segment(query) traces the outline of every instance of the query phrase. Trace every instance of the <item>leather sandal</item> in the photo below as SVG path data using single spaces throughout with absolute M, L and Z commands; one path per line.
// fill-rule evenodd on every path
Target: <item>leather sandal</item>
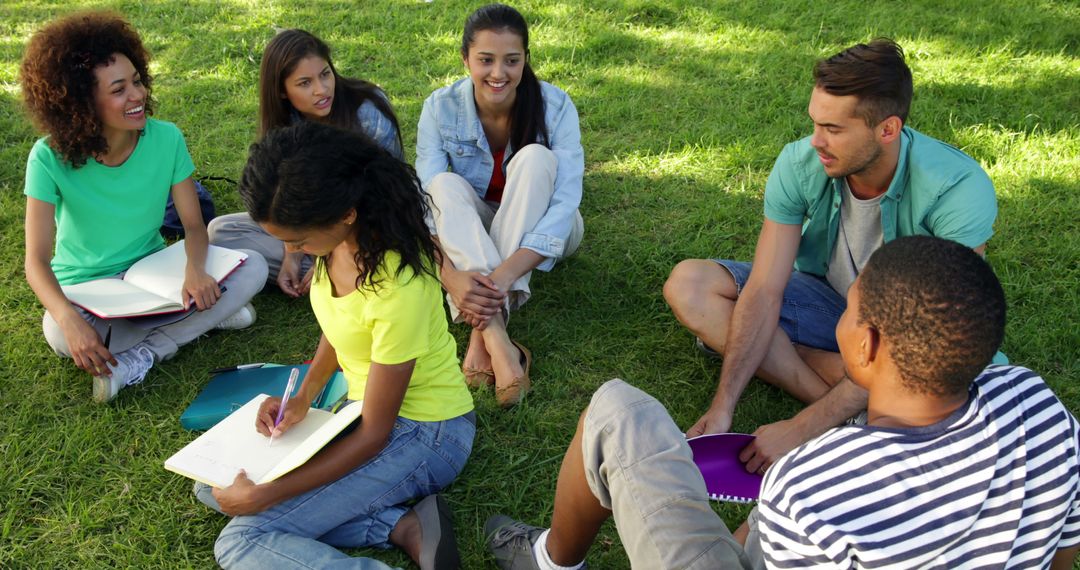
M 519 361 L 523 369 L 523 375 L 515 378 L 511 382 L 504 386 L 500 386 L 496 383 L 495 395 L 500 406 L 505 409 L 513 406 L 519 403 L 532 386 L 529 377 L 529 371 L 531 366 L 532 358 L 531 352 L 521 344 L 515 341 L 511 341 L 514 346 L 520 351 Z
M 495 384 L 494 370 L 484 370 L 467 367 L 461 368 L 467 384 L 470 388 L 478 388 Z

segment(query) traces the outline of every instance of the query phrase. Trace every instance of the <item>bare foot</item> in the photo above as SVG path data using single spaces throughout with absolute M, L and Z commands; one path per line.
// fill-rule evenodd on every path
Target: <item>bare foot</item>
M 474 329 L 471 333 L 468 347 L 462 363 L 463 369 L 467 369 L 483 371 L 488 371 L 492 370 L 492 358 L 486 347 L 483 332 Z
M 514 379 L 522 377 L 524 372 L 521 362 L 521 352 L 514 346 L 503 328 L 499 327 L 494 328 L 490 327 L 485 331 L 485 345 L 490 355 L 492 368 L 495 374 L 497 387 L 509 385 Z

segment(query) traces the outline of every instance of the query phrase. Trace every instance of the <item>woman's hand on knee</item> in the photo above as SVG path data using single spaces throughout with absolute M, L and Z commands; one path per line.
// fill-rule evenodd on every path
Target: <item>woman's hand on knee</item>
M 75 317 L 59 323 L 70 353 L 76 365 L 80 368 L 96 376 L 105 375 L 112 375 L 107 363 L 116 365 L 117 361 L 102 341 L 99 335 L 87 322 L 77 315 Z

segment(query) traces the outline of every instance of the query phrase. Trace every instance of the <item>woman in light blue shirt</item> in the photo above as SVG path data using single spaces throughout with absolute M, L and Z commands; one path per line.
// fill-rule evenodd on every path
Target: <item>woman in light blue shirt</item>
M 328 45 L 314 35 L 299 29 L 286 29 L 277 33 L 264 50 L 260 67 L 259 108 L 259 137 L 272 130 L 304 120 L 326 123 L 365 134 L 396 158 L 402 161 L 403 155 L 397 118 L 384 92 L 372 82 L 340 76 L 332 62 Z M 269 268 L 268 282 L 276 284 L 287 295 L 297 297 L 307 293 L 311 284 L 313 257 L 299 253 L 286 254 L 282 243 L 266 233 L 244 213 L 235 213 L 215 218 L 208 226 L 211 243 L 224 247 L 252 249 L 261 253 L 267 261 Z
M 494 3 L 479 9 L 467 18 L 460 51 L 469 76 L 434 92 L 424 103 L 418 127 L 416 170 L 433 205 L 430 223 L 443 251 L 441 274 L 453 317 L 474 327 L 462 367 L 471 386 L 495 384 L 497 399 L 505 408 L 516 404 L 529 389 L 530 351 L 510 339 L 506 329 L 507 313 L 523 305 L 530 296 L 529 279 L 533 269 L 548 270 L 577 249 L 583 234 L 583 222 L 578 210 L 581 198 L 584 160 L 576 109 L 565 91 L 537 79 L 529 64 L 528 29 L 523 16 L 511 7 Z

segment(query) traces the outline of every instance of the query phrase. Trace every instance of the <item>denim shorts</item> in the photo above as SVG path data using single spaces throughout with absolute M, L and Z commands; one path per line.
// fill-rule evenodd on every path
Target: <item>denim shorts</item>
M 794 270 L 784 291 L 779 320 L 779 325 L 793 343 L 833 352 L 839 352 L 835 336 L 835 330 L 840 317 L 846 308 L 846 300 L 844 296 L 836 292 L 824 278 Z M 740 294 L 749 277 L 752 265 L 748 262 L 716 259 L 714 261 L 729 271 L 734 279 Z

